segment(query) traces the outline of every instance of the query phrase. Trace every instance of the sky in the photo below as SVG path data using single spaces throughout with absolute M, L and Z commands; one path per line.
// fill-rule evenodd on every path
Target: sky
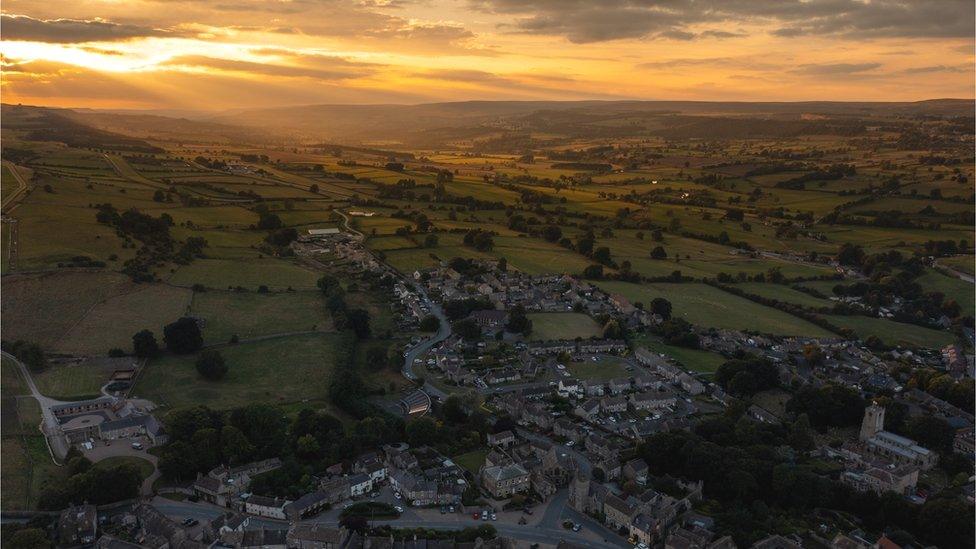
M 214 110 L 333 103 L 419 103 L 443 101 L 624 99 L 746 101 L 903 101 L 974 97 L 974 0 L 68 0 L 4 0 L 0 25 L 0 97 L 4 102 L 65 107 Z

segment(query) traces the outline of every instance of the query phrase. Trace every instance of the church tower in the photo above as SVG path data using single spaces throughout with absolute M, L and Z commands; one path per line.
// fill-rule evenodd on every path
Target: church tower
M 884 421 L 885 409 L 877 404 L 872 402 L 872 404 L 866 408 L 862 422 L 859 439 L 862 441 L 868 440 L 884 429 Z

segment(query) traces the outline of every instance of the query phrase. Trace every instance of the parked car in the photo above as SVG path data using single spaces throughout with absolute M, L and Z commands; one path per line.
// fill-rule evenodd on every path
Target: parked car
M 490 516 L 490 520 L 495 521 L 497 521 L 497 515 L 494 513 L 493 512 Z
M 581 529 L 581 525 L 577 523 L 575 523 L 572 528 L 573 531 L 575 532 L 579 532 Z
M 404 511 L 403 507 L 399 506 L 394 506 L 395 510 L 399 513 L 403 513 Z

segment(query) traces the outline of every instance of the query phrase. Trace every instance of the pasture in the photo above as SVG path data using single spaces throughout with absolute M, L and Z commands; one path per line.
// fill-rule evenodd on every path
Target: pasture
M 624 282 L 605 281 L 596 283 L 606 291 L 622 295 L 632 302 L 641 302 L 647 305 L 656 297 L 663 297 L 672 303 L 674 316 L 703 327 L 733 329 L 780 335 L 803 335 L 813 337 L 833 337 L 831 333 L 800 318 L 728 293 L 714 287 L 697 283 L 677 283 L 634 284 Z
M 286 404 L 324 398 L 335 362 L 335 346 L 340 336 L 335 334 L 308 334 L 283 337 L 219 347 L 229 369 L 225 378 L 219 381 L 208 381 L 202 378 L 195 369 L 196 355 L 179 356 L 168 354 L 151 361 L 131 393 L 171 409 L 203 405 L 218 409 L 238 407 L 253 403 Z
M 573 339 L 578 338 L 587 339 L 591 337 L 599 337 L 602 333 L 601 327 L 591 318 L 587 315 L 580 313 L 564 312 L 566 313 L 531 313 L 527 315 L 532 322 L 532 331 L 529 340 Z
M 834 325 L 851 329 L 862 339 L 872 336 L 876 336 L 887 345 L 896 346 L 921 347 L 939 349 L 955 341 L 955 336 L 949 332 L 879 318 L 863 316 L 822 315 Z
M 709 375 L 718 369 L 727 359 L 721 355 L 708 351 L 669 345 L 656 336 L 646 335 L 638 338 L 635 342 L 635 347 L 644 347 L 653 352 L 668 355 L 684 368 L 697 373 Z
M 225 289 L 239 286 L 252 291 L 263 285 L 267 285 L 270 289 L 283 290 L 290 288 L 297 289 L 313 289 L 320 275 L 288 260 L 265 257 L 261 257 L 255 252 L 254 257 L 246 261 L 223 259 L 199 259 L 188 265 L 179 267 L 168 279 L 169 284 L 189 287 L 199 283 L 208 288 Z
M 203 333 L 206 344 L 226 343 L 235 335 L 242 340 L 273 334 L 309 331 L 329 331 L 332 327 L 320 291 L 308 291 L 273 293 L 239 292 L 215 290 L 194 293 L 189 308 L 191 314 L 205 320 Z

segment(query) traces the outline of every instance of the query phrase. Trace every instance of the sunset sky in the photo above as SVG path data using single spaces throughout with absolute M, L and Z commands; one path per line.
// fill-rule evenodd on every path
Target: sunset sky
M 199 110 L 326 103 L 412 103 L 465 100 L 588 99 L 764 100 L 872 100 L 895 101 L 974 96 L 974 0 L 359 0 L 5 0 L 2 21 L 2 96 L 3 102 L 76 107 L 185 109 Z

